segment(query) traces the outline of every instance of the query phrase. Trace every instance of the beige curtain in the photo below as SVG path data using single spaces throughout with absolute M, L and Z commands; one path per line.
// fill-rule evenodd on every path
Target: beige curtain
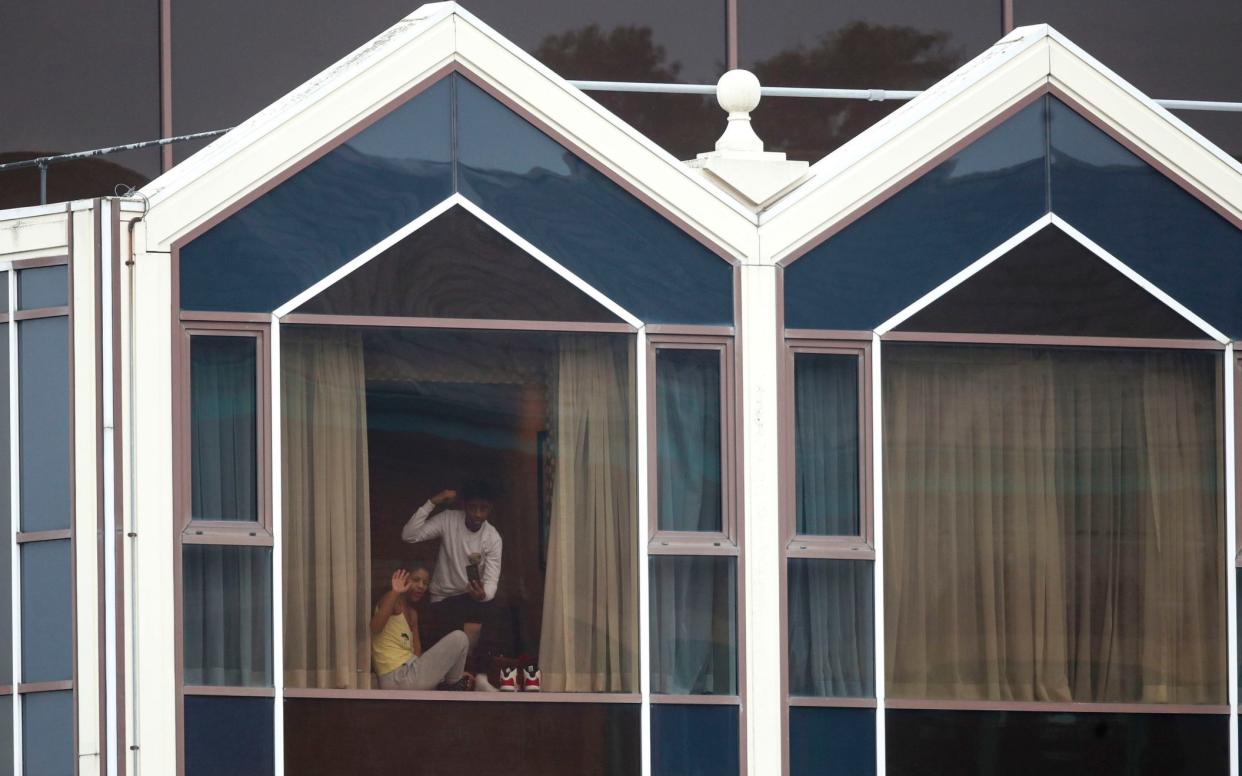
M 281 368 L 284 558 L 285 680 L 289 687 L 356 689 L 371 687 L 368 620 L 370 596 L 369 485 L 366 426 L 365 373 L 362 344 L 358 335 L 334 331 L 282 329 Z
M 886 349 L 884 369 L 886 672 L 890 697 L 1030 701 L 1224 703 L 1223 574 L 1216 396 L 1216 357 L 1201 353 L 1010 348 L 895 346 Z
M 637 692 L 638 639 L 636 582 L 637 576 L 634 435 L 630 369 L 632 354 L 612 338 L 568 334 L 561 339 L 556 380 L 557 441 L 557 473 L 553 497 L 540 648 L 540 665 L 547 690 L 579 692 Z

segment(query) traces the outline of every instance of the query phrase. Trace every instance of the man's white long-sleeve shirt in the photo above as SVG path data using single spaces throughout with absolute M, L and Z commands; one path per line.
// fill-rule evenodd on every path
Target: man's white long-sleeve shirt
M 467 526 L 464 512 L 457 510 L 446 510 L 428 520 L 436 506 L 429 500 L 414 513 L 403 529 L 402 541 L 412 543 L 441 538 L 439 553 L 430 588 L 432 602 L 467 593 L 470 587 L 465 568 L 470 562 L 469 556 L 477 553 L 480 557 L 479 570 L 487 601 L 494 599 L 500 575 L 503 543 L 498 531 L 486 521 L 478 531 L 471 531 Z

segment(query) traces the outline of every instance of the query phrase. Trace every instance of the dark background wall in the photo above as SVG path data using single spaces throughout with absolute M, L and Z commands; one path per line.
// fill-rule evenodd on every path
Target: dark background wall
M 956 0 L 918 4 L 901 0 L 681 0 L 675 4 L 654 0 L 467 0 L 466 7 L 567 78 L 713 83 L 731 64 L 753 69 L 765 84 L 900 89 L 926 88 L 1005 34 L 1006 25 L 1048 21 L 1153 97 L 1242 101 L 1237 74 L 1242 63 L 1242 3 L 1219 0 L 1095 0 L 1010 0 Z M 55 3 L 10 3 L 0 17 L 0 69 L 7 83 L 0 116 L 0 162 L 234 126 L 411 12 L 419 0 L 362 0 L 354 3 L 290 0 L 192 2 L 188 0 L 65 0 Z M 900 104 L 769 98 L 755 112 L 756 127 L 770 148 L 814 162 Z M 597 99 L 682 159 L 711 148 L 724 123 L 713 99 L 689 95 L 596 94 Z M 49 201 L 111 194 L 117 184 L 141 185 L 204 145 L 190 142 L 165 153 L 151 149 L 58 165 L 49 173 Z M 1187 112 L 1182 117 L 1234 156 L 1242 155 L 1242 114 Z M 38 171 L 0 172 L 0 208 L 38 203 Z

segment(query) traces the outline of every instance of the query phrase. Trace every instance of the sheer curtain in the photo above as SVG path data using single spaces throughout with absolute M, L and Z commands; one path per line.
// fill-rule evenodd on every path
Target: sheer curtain
M 789 693 L 794 696 L 831 697 L 874 697 L 873 563 L 864 561 L 794 558 L 789 560 L 788 578 L 789 614 Z
M 662 348 L 656 351 L 656 413 L 658 520 L 662 531 L 723 531 L 721 487 L 721 359 L 719 350 Z M 651 557 L 650 570 L 652 669 L 652 692 L 671 694 L 735 694 L 735 624 L 736 600 L 733 558 L 680 556 Z
M 197 520 L 257 520 L 257 515 L 256 340 L 252 337 L 196 336 L 191 339 L 191 516 Z
M 370 591 L 369 482 L 366 423 L 365 374 L 362 343 L 357 334 L 328 330 L 302 330 L 291 327 L 282 330 L 281 366 L 284 554 L 285 681 L 290 687 L 343 688 L 370 688 L 369 619 Z
M 1192 352 L 912 346 L 885 348 L 884 389 L 886 670 L 890 697 L 1031 701 L 1224 703 L 1223 566 L 1218 557 L 1223 538 L 1217 410 L 1217 356 Z
M 545 686 L 551 691 L 636 692 L 638 647 L 636 577 L 637 565 L 631 364 L 632 350 L 617 339 L 567 334 L 560 339 L 556 384 L 557 479 L 554 486 L 539 659 Z
M 660 529 L 675 531 L 722 531 L 721 434 L 721 358 L 718 350 L 689 350 L 661 349 L 657 351 L 656 381 L 658 517 Z
M 729 695 L 736 693 L 736 603 L 735 560 L 729 557 L 688 556 L 653 556 L 650 563 L 651 617 L 651 686 L 653 692 L 667 694 L 706 694 Z
M 859 376 L 858 357 L 851 355 L 800 353 L 795 355 L 795 392 L 796 530 L 799 535 L 858 535 L 860 527 L 859 490 Z
M 184 545 L 183 554 L 184 669 L 186 685 L 245 686 L 272 686 L 271 553 L 270 548 L 205 545 Z

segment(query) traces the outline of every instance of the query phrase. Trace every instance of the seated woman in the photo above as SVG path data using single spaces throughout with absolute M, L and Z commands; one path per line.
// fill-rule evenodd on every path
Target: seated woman
M 419 690 L 443 689 L 468 690 L 472 685 L 471 677 L 463 672 L 470 641 L 462 630 L 457 630 L 448 634 L 424 653 L 420 643 L 416 604 L 426 595 L 432 575 L 425 565 L 415 564 L 410 570 L 400 569 L 392 574 L 390 591 L 386 592 L 377 605 L 371 621 L 373 666 L 382 689 Z

